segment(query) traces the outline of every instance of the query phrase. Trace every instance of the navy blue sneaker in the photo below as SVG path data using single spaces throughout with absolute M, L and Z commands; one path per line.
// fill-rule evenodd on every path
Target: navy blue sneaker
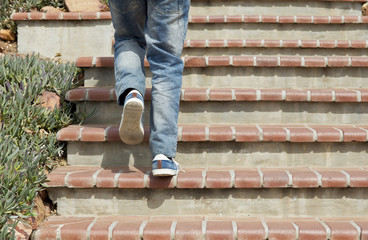
M 157 154 L 159 155 L 156 155 L 152 162 L 152 172 L 153 176 L 174 176 L 178 174 L 182 170 L 180 166 L 173 158 L 169 158 L 162 154 Z
M 138 144 L 142 142 L 144 137 L 144 130 L 142 122 L 142 118 L 144 109 L 144 103 L 142 95 L 137 90 L 133 90 L 128 93 L 125 99 L 125 101 L 121 120 L 119 128 L 119 135 L 122 141 L 127 144 L 132 145 Z

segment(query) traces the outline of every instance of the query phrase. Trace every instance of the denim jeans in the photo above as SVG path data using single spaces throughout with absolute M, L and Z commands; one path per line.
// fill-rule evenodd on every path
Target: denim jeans
M 144 97 L 145 89 L 145 78 L 144 61 L 145 53 L 152 73 L 152 96 L 150 118 L 150 148 L 153 156 L 163 154 L 169 157 L 175 157 L 177 148 L 177 126 L 183 69 L 184 65 L 181 59 L 181 55 L 188 24 L 188 14 L 191 0 L 110 0 L 110 9 L 115 30 L 115 65 L 115 74 L 116 82 L 115 89 L 119 104 L 123 106 L 125 97 L 129 89 L 137 89 Z

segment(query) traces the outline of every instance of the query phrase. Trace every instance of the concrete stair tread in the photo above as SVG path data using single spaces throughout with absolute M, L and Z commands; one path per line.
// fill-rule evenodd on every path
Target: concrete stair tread
M 368 218 L 351 217 L 347 216 L 340 218 L 266 218 L 244 217 L 199 216 L 121 216 L 80 217 L 78 216 L 53 216 L 48 218 L 34 234 L 34 240 L 45 239 L 129 239 L 222 239 L 308 239 L 366 239 L 368 236 Z
M 186 168 L 175 177 L 154 177 L 151 172 L 151 168 L 121 167 L 110 167 L 104 168 L 97 166 L 66 166 L 59 167 L 48 175 L 49 182 L 45 183 L 45 187 L 52 188 L 56 187 L 77 188 L 107 188 L 130 189 L 155 188 L 202 189 L 200 188 L 219 189 L 236 188 L 240 189 L 255 188 L 368 188 L 368 167 L 343 168 L 301 167 L 277 168 L 248 168 L 240 167 L 232 168 L 226 167 L 218 168 Z
M 355 24 L 368 23 L 368 16 L 297 16 L 299 15 L 291 16 L 263 15 L 192 15 L 188 17 L 189 23 L 263 23 L 302 24 Z M 111 20 L 111 16 L 110 12 L 50 12 L 46 13 L 42 12 L 22 12 L 18 13 L 12 13 L 11 19 L 17 21 L 22 21 L 29 20 L 34 21 L 47 20 L 51 21 L 74 20 Z
M 223 67 L 290 67 L 315 68 L 338 67 L 368 67 L 368 57 L 344 56 L 335 57 L 335 56 L 328 57 L 322 56 L 263 56 L 249 55 L 247 56 L 192 56 L 182 57 L 184 63 L 186 68 Z M 91 67 L 100 68 L 113 68 L 114 64 L 114 57 L 111 56 L 107 57 L 79 57 L 76 61 L 76 67 L 93 68 Z M 147 68 L 149 64 L 146 59 L 144 64 Z
M 368 89 L 361 88 L 353 89 L 343 88 L 345 89 L 258 89 L 236 88 L 183 88 L 181 94 L 181 101 L 199 101 L 277 101 L 300 102 L 368 102 Z M 79 87 L 79 88 L 71 90 L 66 94 L 66 99 L 71 102 L 90 101 L 92 102 L 97 101 L 101 102 L 112 101 L 116 101 L 116 96 L 114 88 L 110 87 Z M 145 100 L 151 100 L 151 88 L 147 88 L 145 94 Z
M 231 141 L 242 142 L 266 142 L 270 141 L 279 142 L 350 142 L 354 141 L 361 142 L 368 142 L 368 126 L 364 125 L 288 125 L 284 125 L 193 125 L 179 125 L 178 130 L 178 142 L 227 142 Z M 118 126 L 114 125 L 97 125 L 92 124 L 88 125 L 71 125 L 60 130 L 57 134 L 57 139 L 61 141 L 100 142 L 121 142 L 118 131 Z M 145 134 L 144 141 L 149 140 L 149 126 L 145 126 Z

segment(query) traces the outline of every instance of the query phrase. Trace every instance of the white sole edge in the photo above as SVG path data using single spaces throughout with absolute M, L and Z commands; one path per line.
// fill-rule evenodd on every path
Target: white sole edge
M 177 175 L 178 170 L 177 172 L 177 170 L 165 169 L 154 169 L 156 170 L 152 170 L 152 171 L 153 176 L 173 176 Z

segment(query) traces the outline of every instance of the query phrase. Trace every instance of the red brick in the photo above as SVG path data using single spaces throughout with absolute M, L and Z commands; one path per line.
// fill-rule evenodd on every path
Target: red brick
M 208 62 L 208 66 L 229 66 L 230 64 L 230 57 L 228 56 L 210 56 Z
M 347 23 L 358 23 L 359 21 L 359 16 L 344 16 L 344 22 Z
M 46 13 L 45 14 L 45 19 L 48 20 L 60 20 L 60 16 L 62 16 L 62 13 L 60 12 L 48 12 Z
M 80 133 L 81 127 L 79 126 L 73 125 L 71 126 L 66 127 L 68 128 L 64 128 L 58 131 L 57 136 L 57 140 L 60 141 L 79 141 L 80 137 Z
M 279 22 L 282 23 L 294 23 L 295 21 L 294 16 L 280 16 L 279 18 Z
M 141 171 L 136 171 L 124 170 L 124 172 L 119 175 L 118 182 L 118 188 L 144 188 L 145 186 L 144 179 L 145 173 Z
M 368 16 L 361 16 L 362 23 L 368 23 Z
M 308 220 L 298 220 L 293 222 L 299 227 L 299 240 L 311 240 L 309 239 L 318 240 L 325 240 L 327 237 L 327 235 L 325 227 L 320 223 L 316 221 Z
M 280 44 L 280 40 L 265 40 L 264 43 L 264 47 L 266 47 L 277 48 L 281 46 Z
M 207 89 L 205 88 L 197 88 L 193 89 L 185 89 L 184 92 L 184 101 L 208 101 L 207 93 Z
M 202 222 L 200 221 L 178 221 L 176 226 L 175 235 L 175 240 L 194 240 L 201 239 L 203 235 L 202 230 Z
M 329 17 L 327 16 L 314 16 L 314 23 L 317 24 L 328 24 L 329 22 Z
M 87 92 L 86 88 L 77 88 L 79 89 L 74 89 L 67 92 L 66 97 L 67 100 L 70 101 L 83 101 L 85 100 L 86 92 Z
M 107 141 L 110 142 L 121 142 L 120 136 L 119 134 L 119 130 L 117 126 L 114 126 L 110 127 L 107 131 Z
M 316 170 L 322 177 L 322 187 L 330 188 L 335 187 L 343 187 L 341 188 L 347 187 L 347 181 L 346 177 L 341 171 L 335 170 L 320 170 L 316 169 Z
M 235 89 L 235 95 L 236 101 L 256 101 L 257 99 L 257 91 L 254 89 Z
M 247 170 L 235 170 L 235 187 L 238 188 L 261 188 L 261 178 L 257 169 L 249 169 Z
M 142 223 L 142 221 L 130 221 L 126 220 L 128 221 L 122 221 L 117 224 L 114 228 L 112 234 L 112 239 L 116 240 L 120 239 L 129 240 L 133 240 L 140 239 L 140 227 Z
M 224 15 L 213 15 L 209 16 L 209 22 L 214 23 L 223 23 L 225 22 L 225 18 Z
M 337 57 L 328 57 L 328 66 L 331 67 L 348 67 L 349 65 L 349 57 L 344 57 L 341 56 Z
M 368 238 L 368 220 L 355 220 L 354 222 L 361 228 L 361 232 L 362 232 L 361 236 L 361 240 L 367 240 Z
M 359 90 L 361 94 L 361 102 L 368 102 L 368 90 L 360 89 Z
M 282 240 L 289 240 L 296 239 L 297 234 L 296 231 L 295 227 L 293 226 L 291 222 L 279 220 L 266 221 L 269 231 L 269 239 Z
M 162 188 L 164 189 L 169 188 L 173 188 L 174 186 L 174 178 L 172 177 L 156 177 L 152 175 L 152 172 L 149 176 L 148 183 L 148 187 L 151 188 Z
M 43 225 L 40 226 L 42 227 L 38 229 L 36 235 L 38 237 L 34 239 L 57 239 L 57 231 L 59 227 L 60 226 L 53 226 L 45 228 L 42 228 Z
M 262 89 L 261 92 L 261 100 L 266 101 L 282 101 L 283 99 L 282 94 L 282 90 L 280 89 Z
M 301 43 L 301 47 L 304 48 L 317 48 L 317 41 L 315 40 L 302 40 Z
M 337 47 L 340 48 L 349 48 L 350 45 L 349 40 L 337 40 Z
M 31 12 L 30 15 L 30 19 L 33 20 L 41 20 L 43 19 L 43 15 L 45 15 L 41 12 Z
M 302 63 L 301 58 L 299 57 L 280 57 L 280 66 L 285 67 L 300 67 Z
M 227 41 L 228 47 L 243 47 L 243 40 L 239 39 L 230 39 Z
M 190 47 L 205 47 L 206 45 L 205 40 L 190 40 Z
M 261 126 L 261 127 L 263 130 L 263 141 L 275 141 L 279 142 L 286 141 L 287 139 L 287 134 L 286 130 L 281 127 L 273 126 Z
M 261 22 L 260 21 L 260 16 L 258 15 L 255 15 L 251 16 L 244 16 L 244 22 L 255 23 Z
M 101 188 L 112 188 L 116 187 L 115 184 L 115 178 L 116 174 L 120 171 L 117 169 L 105 169 L 107 170 L 103 170 L 98 174 L 96 183 L 96 187 Z
M 291 89 L 287 89 L 286 92 L 286 100 L 289 101 L 308 101 L 308 92 L 305 90 L 299 90 Z
M 293 183 L 293 187 L 296 188 L 317 188 L 318 186 L 318 178 L 316 174 L 310 170 L 306 169 L 301 169 L 299 170 L 290 170 L 291 176 L 292 174 Z
M 262 41 L 260 40 L 246 40 L 246 46 L 249 47 L 261 47 L 262 45 Z M 252 58 L 253 60 L 253 57 Z
M 320 40 L 320 48 L 335 48 L 336 45 L 334 40 Z
M 230 15 L 228 16 L 227 17 L 227 22 L 238 23 L 242 22 L 242 16 L 240 15 Z
M 90 240 L 108 240 L 109 228 L 112 224 L 112 221 L 99 221 L 95 224 L 94 224 L 90 231 Z
M 207 17 L 205 16 L 191 16 L 191 22 L 194 23 L 203 23 L 207 22 Z
M 317 141 L 320 142 L 341 142 L 341 138 L 340 133 L 339 131 L 331 127 L 325 126 L 310 126 L 311 128 L 316 130 L 317 132 Z
M 61 239 L 86 239 L 87 237 L 87 230 L 89 226 L 92 222 L 92 220 L 88 220 L 88 221 L 75 222 L 70 224 L 67 224 L 62 227 L 60 231 Z
M 335 94 L 336 96 L 335 101 L 338 102 L 357 102 L 358 100 L 358 95 L 356 91 L 348 90 L 335 90 Z
M 267 57 L 259 56 L 256 58 L 257 66 L 264 67 L 274 67 L 278 66 L 278 58 L 276 57 Z
M 277 23 L 277 16 L 267 16 L 263 15 L 262 17 L 261 15 L 262 21 L 262 22 L 267 23 Z
M 210 90 L 210 100 L 213 101 L 231 101 L 232 99 L 232 90 L 230 89 L 214 89 Z
M 178 175 L 177 186 L 177 188 L 203 188 L 203 180 L 202 171 L 188 171 L 184 172 L 180 172 Z
M 343 19 L 342 16 L 331 16 L 331 23 L 336 23 L 334 24 L 339 23 L 343 23 Z
M 313 23 L 312 18 L 312 16 L 297 16 L 296 22 L 299 23 Z
M 290 130 L 290 142 L 314 142 L 313 133 L 313 131 L 305 127 L 287 127 L 288 130 Z
M 185 57 L 185 66 L 188 67 L 206 67 L 207 65 L 206 66 L 206 61 L 204 57 Z
M 233 240 L 233 229 L 232 222 L 230 221 L 208 221 L 207 224 L 205 238 L 207 240 Z
M 84 20 L 97 20 L 97 12 L 82 12 L 81 15 L 81 19 Z
M 144 126 L 144 139 L 143 140 L 144 142 L 148 142 L 150 138 L 150 126 Z
M 355 40 L 351 41 L 351 48 L 366 48 L 367 44 L 366 40 Z
M 368 58 L 366 57 L 351 57 L 352 66 L 355 67 L 367 67 L 368 65 Z
M 111 18 L 111 13 L 109 12 L 100 12 L 100 19 L 103 20 L 110 20 Z
M 238 233 L 237 231 L 238 237 L 238 239 L 246 239 L 253 240 L 262 239 L 266 239 L 266 233 L 263 225 L 261 221 L 257 219 L 253 219 L 255 220 L 243 221 L 237 221 L 237 225 Z
M 94 186 L 93 181 L 93 175 L 98 171 L 96 170 L 87 170 L 89 171 L 85 171 L 72 173 L 68 176 L 68 183 L 67 183 L 69 187 L 78 188 L 91 188 Z
M 314 102 L 332 102 L 332 91 L 330 90 L 311 90 L 311 101 Z
M 84 142 L 104 142 L 106 141 L 105 136 L 105 128 L 103 127 L 83 127 L 81 130 L 81 141 Z
M 81 67 L 79 68 L 88 67 L 93 67 L 92 60 L 93 62 L 93 57 L 79 57 L 76 61 L 76 67 Z
M 263 187 L 268 188 L 283 188 L 288 187 L 289 183 L 289 178 L 287 174 L 284 170 L 278 170 L 266 169 L 262 169 L 263 175 Z
M 206 141 L 205 126 L 183 126 L 182 129 L 182 134 L 181 139 L 183 142 L 190 141 L 190 142 L 195 141 Z
M 298 41 L 296 40 L 283 40 L 283 47 L 288 48 L 295 48 L 299 47 Z M 280 16 L 280 20 L 281 22 L 281 18 Z
M 152 88 L 146 88 L 144 96 L 145 100 L 146 100 L 150 101 L 152 98 Z M 114 91 L 113 91 L 114 93 L 116 92 Z
M 114 65 L 114 58 L 112 57 L 97 57 L 96 60 L 95 66 L 98 67 L 107 67 L 112 68 Z
M 363 188 L 364 188 L 368 187 L 368 172 L 363 170 L 345 170 L 350 176 L 350 187 Z
M 207 171 L 206 178 L 206 188 L 231 188 L 231 176 L 229 171 Z
M 62 18 L 65 20 L 80 20 L 81 18 L 81 13 L 77 12 L 64 12 Z
M 305 67 L 325 67 L 326 65 L 325 58 L 323 57 L 304 57 L 305 63 Z
M 224 47 L 224 40 L 216 39 L 211 39 L 207 42 L 209 42 L 209 47 L 215 47 L 220 48 Z
M 87 100 L 90 101 L 110 101 L 111 99 L 110 88 L 96 88 L 92 89 L 88 89 L 87 92 Z
M 356 239 L 358 239 L 360 238 L 358 230 L 350 223 L 349 222 L 335 221 L 326 221 L 324 222 L 328 225 L 331 230 L 331 239 L 336 240 Z
M 52 187 L 61 187 L 65 186 L 65 178 L 67 174 L 66 172 L 53 172 L 49 174 L 47 178 L 49 179 L 49 182 L 46 182 L 47 186 Z
M 343 131 L 344 138 L 343 136 L 344 142 L 358 141 L 359 142 L 366 142 L 367 140 L 367 132 L 364 130 L 358 128 L 346 127 L 338 127 L 338 129 Z
M 240 126 L 237 126 L 235 127 L 236 131 L 236 141 L 239 142 L 256 142 L 260 141 L 260 133 L 257 127 L 253 126 L 244 127 Z
M 29 20 L 28 19 L 28 13 L 24 12 L 19 12 L 21 13 L 16 13 L 12 14 L 11 19 L 15 21 Z
M 159 221 L 155 222 L 148 222 L 143 232 L 143 239 L 152 240 L 171 240 L 171 232 L 170 230 L 172 223 L 171 221 Z
M 233 66 L 254 66 L 254 57 L 250 56 L 234 56 L 233 59 Z M 248 47 L 248 42 L 247 45 Z

